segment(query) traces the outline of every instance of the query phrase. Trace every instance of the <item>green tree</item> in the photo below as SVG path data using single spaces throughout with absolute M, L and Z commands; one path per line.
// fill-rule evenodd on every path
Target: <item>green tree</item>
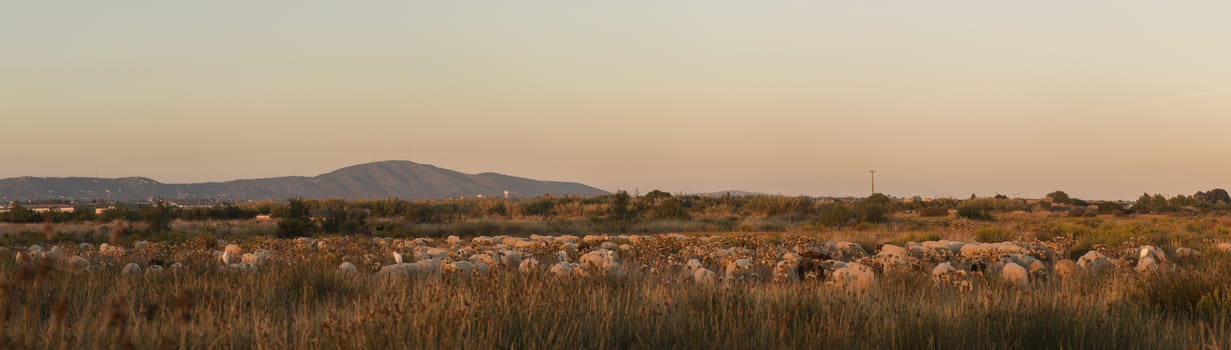
M 303 236 L 307 236 L 315 230 L 315 226 L 311 221 L 309 208 L 306 201 L 301 198 L 288 199 L 288 205 L 285 210 L 278 218 L 278 237 L 289 238 Z
M 147 224 L 147 231 L 151 233 L 165 232 L 171 230 L 171 224 L 176 218 L 176 208 L 166 201 L 162 200 L 157 200 L 153 205 L 141 208 L 138 212 L 141 220 Z
M 1062 191 L 1058 190 L 1047 194 L 1045 197 L 1051 199 L 1052 202 L 1062 204 L 1069 204 L 1073 201 L 1068 194 Z
M 633 215 L 630 205 L 630 200 L 631 198 L 626 191 L 618 191 L 616 194 L 612 195 L 609 213 L 612 218 L 616 220 L 626 221 L 632 219 Z

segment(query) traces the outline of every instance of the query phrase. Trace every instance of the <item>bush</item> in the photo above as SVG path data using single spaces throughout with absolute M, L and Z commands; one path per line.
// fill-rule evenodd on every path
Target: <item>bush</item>
M 991 206 L 986 201 L 980 200 L 970 200 L 962 202 L 957 208 L 957 216 L 961 218 L 965 218 L 973 220 L 977 220 L 990 221 L 995 219 L 991 212 Z
M 976 231 L 975 236 L 976 241 L 986 243 L 1010 241 L 1016 240 L 1018 238 L 1016 234 L 1006 229 L 999 227 L 988 227 Z
M 887 243 L 899 246 L 905 246 L 909 242 L 913 242 L 936 241 L 942 238 L 939 234 L 933 233 L 911 233 L 899 236 L 894 239 L 887 242 Z
M 927 207 L 919 210 L 918 212 L 920 217 L 947 217 L 949 214 L 949 208 L 943 207 Z

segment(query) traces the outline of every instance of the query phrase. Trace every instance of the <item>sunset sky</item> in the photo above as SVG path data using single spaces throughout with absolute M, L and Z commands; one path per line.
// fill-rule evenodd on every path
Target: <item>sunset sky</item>
M 1057 189 L 1088 199 L 1130 199 L 1143 193 L 1186 194 L 1231 184 L 1231 1 L 1089 1 L 315 1 L 32 1 L 0 5 L 0 176 L 147 176 L 163 182 L 195 182 L 291 175 L 315 175 L 344 166 L 378 160 L 406 159 L 471 173 L 491 171 L 532 178 L 584 182 L 607 190 L 700 192 L 734 189 L 784 194 L 866 195 L 869 169 L 877 169 L 877 191 L 897 196 L 1005 195 L 1036 197 Z

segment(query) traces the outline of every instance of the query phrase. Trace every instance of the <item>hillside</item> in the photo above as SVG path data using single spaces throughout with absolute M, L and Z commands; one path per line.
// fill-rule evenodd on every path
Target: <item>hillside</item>
M 506 190 L 514 197 L 531 197 L 545 194 L 568 195 L 594 195 L 608 192 L 579 183 L 534 180 L 495 173 L 467 174 L 430 165 L 404 161 L 385 161 L 351 166 L 313 177 L 283 177 L 188 184 L 165 184 L 145 177 L 133 177 L 113 179 L 73 177 L 57 178 L 23 177 L 0 180 L 0 201 L 50 199 L 68 199 L 81 201 L 99 199 L 126 201 L 152 198 L 187 199 L 250 200 L 282 199 L 294 197 L 363 199 L 395 197 L 405 199 L 431 199 L 481 195 L 501 198 Z

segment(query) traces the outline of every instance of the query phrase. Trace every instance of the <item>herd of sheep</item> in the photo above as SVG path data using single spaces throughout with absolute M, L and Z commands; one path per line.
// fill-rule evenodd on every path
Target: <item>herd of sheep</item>
M 248 246 L 219 242 L 219 249 L 198 252 L 195 261 L 188 249 L 162 243 L 138 242 L 128 248 L 106 244 L 45 247 L 34 245 L 14 249 L 18 263 L 43 262 L 71 272 L 114 271 L 111 266 L 120 267 L 117 273 L 127 276 L 152 275 L 190 270 L 205 261 L 213 261 L 214 267 L 240 272 L 259 273 L 268 266 L 324 253 L 344 257 L 336 272 L 350 276 L 368 274 L 384 280 L 409 281 L 451 276 L 465 278 L 495 274 L 545 274 L 559 279 L 598 275 L 631 276 L 650 274 L 674 274 L 687 283 L 703 286 L 740 283 L 821 283 L 856 292 L 875 287 L 882 275 L 896 270 L 929 272 L 934 284 L 970 288 L 972 279 L 985 278 L 1020 287 L 1083 275 L 1164 272 L 1174 267 L 1174 260 L 1195 257 L 1202 252 L 1181 246 L 1169 252 L 1147 244 L 1131 248 L 1091 250 L 1073 261 L 1060 254 L 1063 248 L 1046 242 L 971 243 L 947 240 L 912 242 L 903 245 L 883 244 L 873 249 L 848 241 L 826 241 L 803 237 L 781 240 L 732 236 L 693 237 L 679 234 L 662 235 L 510 236 L 481 236 L 466 240 L 453 235 L 445 239 L 337 238 L 281 240 Z M 1214 243 L 1213 248 L 1231 252 L 1231 243 Z

